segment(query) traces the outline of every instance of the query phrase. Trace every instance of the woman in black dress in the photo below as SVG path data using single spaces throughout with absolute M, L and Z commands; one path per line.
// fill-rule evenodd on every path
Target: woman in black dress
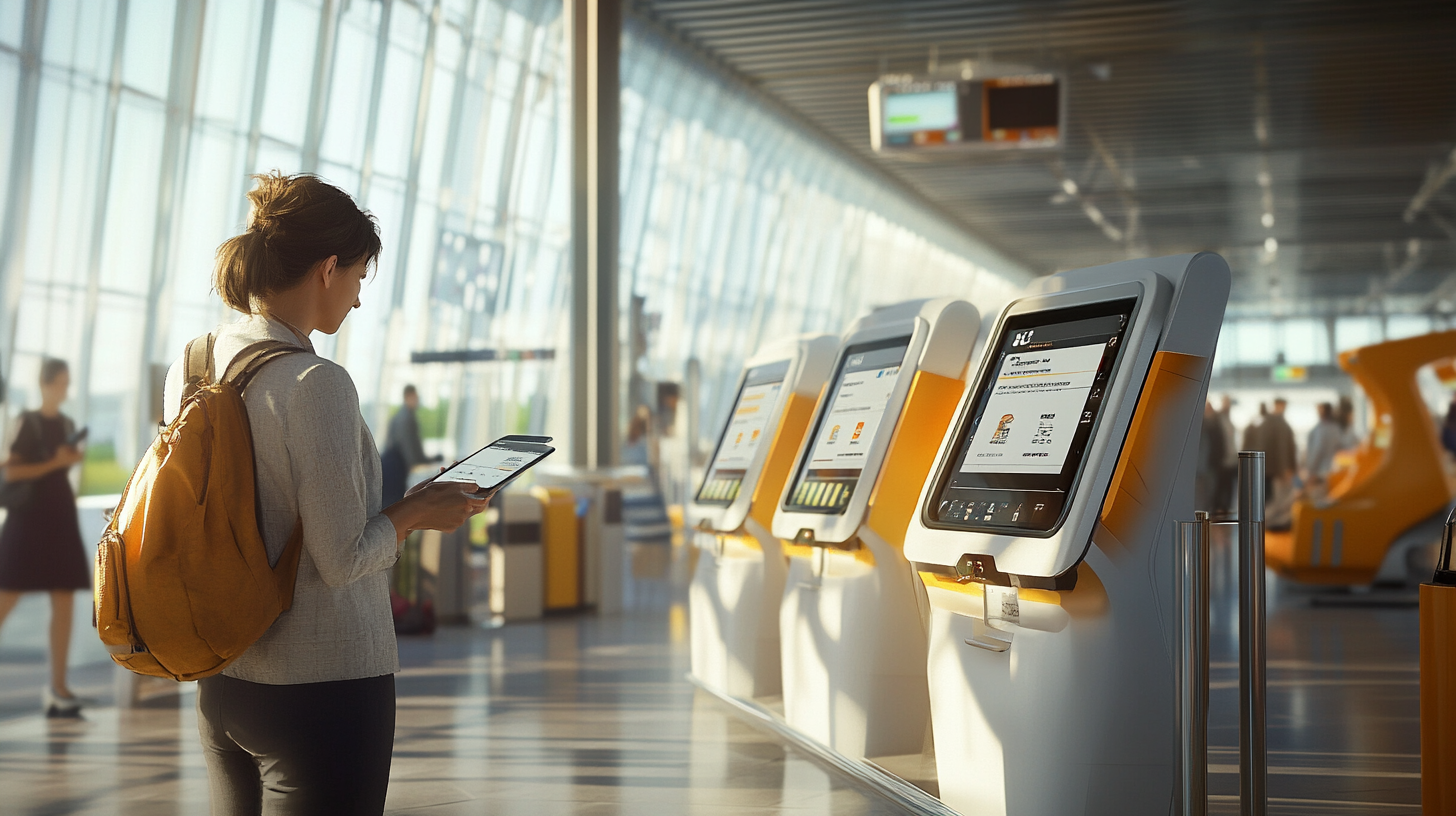
M 81 461 L 73 422 L 58 410 L 66 399 L 70 380 L 66 362 L 47 358 L 41 370 L 41 409 L 23 413 L 4 471 L 9 509 L 0 539 L 0 627 L 24 592 L 45 591 L 50 595 L 52 611 L 50 629 L 50 681 L 42 695 L 47 716 L 75 715 L 81 703 L 67 688 L 67 662 L 74 608 L 73 592 L 90 589 L 90 572 L 81 538 L 75 496 L 68 478 L 68 470 Z M 18 482 L 29 483 L 17 489 Z

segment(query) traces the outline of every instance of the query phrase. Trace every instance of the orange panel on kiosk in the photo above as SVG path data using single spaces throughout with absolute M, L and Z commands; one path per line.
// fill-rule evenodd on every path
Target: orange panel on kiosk
M 1347 467 L 1330 475 L 1328 495 L 1321 499 L 1306 495 L 1295 500 L 1291 530 L 1266 534 L 1266 562 L 1280 575 L 1299 581 L 1328 584 L 1368 584 L 1374 579 L 1393 542 L 1404 532 L 1441 512 L 1451 499 L 1436 426 L 1417 385 L 1417 370 L 1456 355 L 1456 331 L 1446 331 L 1372 345 L 1341 353 L 1339 364 L 1366 391 L 1375 420 L 1368 436 L 1361 441 Z

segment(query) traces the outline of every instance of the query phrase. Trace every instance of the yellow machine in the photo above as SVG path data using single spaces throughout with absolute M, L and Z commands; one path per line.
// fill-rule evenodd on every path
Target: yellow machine
M 1300 582 L 1345 585 L 1408 581 L 1416 564 L 1410 561 L 1439 542 L 1446 508 L 1453 497 L 1435 424 L 1416 384 L 1418 370 L 1456 356 L 1456 331 L 1446 331 L 1371 345 L 1341 353 L 1339 363 L 1369 397 L 1374 420 L 1369 435 L 1360 442 L 1349 464 L 1331 475 L 1325 496 L 1305 495 L 1295 500 L 1291 530 L 1266 535 L 1266 563 L 1280 575 Z

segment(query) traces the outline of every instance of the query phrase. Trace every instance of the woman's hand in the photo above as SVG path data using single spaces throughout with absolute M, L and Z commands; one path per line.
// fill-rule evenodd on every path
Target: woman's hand
M 68 445 L 61 445 L 57 450 L 50 463 L 56 469 L 68 469 L 73 466 L 82 462 L 84 457 L 82 452 L 78 448 Z
M 390 518 L 396 529 L 398 538 L 402 542 L 413 530 L 435 530 L 451 532 L 457 529 L 471 517 L 485 510 L 493 493 L 481 494 L 470 491 L 471 485 L 455 482 L 433 482 L 418 487 L 407 496 L 384 510 L 384 514 Z

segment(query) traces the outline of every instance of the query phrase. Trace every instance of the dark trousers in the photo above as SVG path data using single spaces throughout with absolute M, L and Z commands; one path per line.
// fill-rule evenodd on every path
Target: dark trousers
M 198 725 L 207 766 L 214 816 L 319 816 L 326 814 L 382 814 L 388 785 L 395 725 L 395 687 L 393 674 L 364 679 L 292 685 L 265 685 L 218 675 L 200 680 L 198 695 Z

